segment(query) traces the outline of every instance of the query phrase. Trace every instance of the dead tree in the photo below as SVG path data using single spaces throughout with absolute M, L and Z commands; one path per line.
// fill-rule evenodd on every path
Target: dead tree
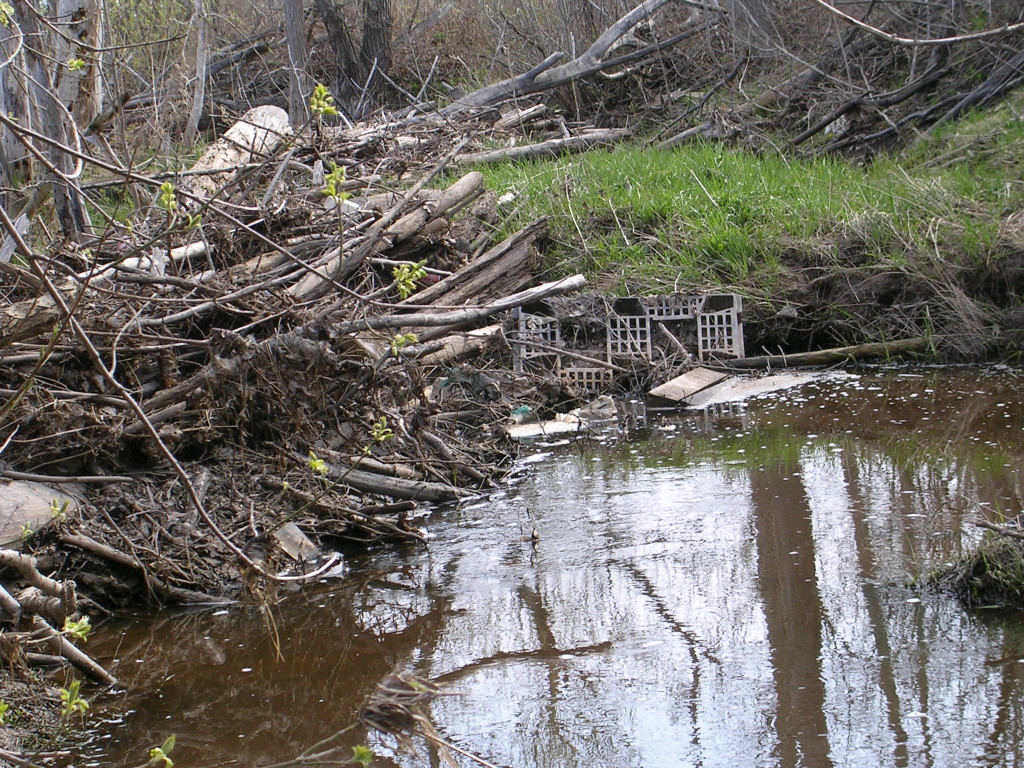
M 102 100 L 100 7 L 97 0 L 60 0 L 52 17 L 43 17 L 31 3 L 20 0 L 0 42 L 0 51 L 6 54 L 0 65 L 0 100 L 7 116 L 17 116 L 19 128 L 4 129 L 1 143 L 5 186 L 9 185 L 14 174 L 32 179 L 40 165 L 46 170 L 62 230 L 66 238 L 77 240 L 88 224 L 83 197 L 77 186 L 78 163 L 63 147 L 80 147 L 80 128 L 89 124 L 99 111 Z M 22 126 L 49 139 L 44 145 L 31 141 Z
M 196 138 L 205 100 L 206 82 L 208 74 L 209 52 L 207 40 L 207 16 L 203 0 L 194 0 L 193 18 L 196 26 L 196 51 L 195 86 L 190 114 L 183 135 L 183 142 L 187 145 L 191 145 Z
M 392 36 L 391 0 L 363 0 L 364 18 L 360 57 L 366 72 L 378 72 L 386 74 L 390 71 L 392 56 L 391 42 Z M 379 78 L 371 78 L 367 84 L 367 88 L 372 88 Z
M 351 118 L 358 118 L 364 115 L 369 105 L 368 94 L 377 90 L 384 79 L 380 76 L 389 74 L 392 60 L 392 45 L 393 23 L 390 0 L 362 0 L 363 21 L 361 42 L 358 52 L 354 43 L 351 25 L 342 17 L 334 0 L 315 0 L 317 10 L 327 32 L 327 36 L 335 56 L 336 76 L 331 89 L 338 103 Z
M 289 117 L 292 124 L 297 126 L 305 124 L 309 117 L 307 76 L 306 71 L 308 55 L 305 36 L 302 0 L 284 0 L 284 13 L 288 55 L 289 95 Z
M 605 30 L 583 54 L 563 64 L 559 64 L 567 55 L 562 52 L 554 53 L 527 72 L 484 87 L 457 100 L 444 110 L 444 114 L 453 114 L 469 109 L 490 106 L 512 98 L 525 96 L 546 91 L 612 68 L 638 61 L 678 43 L 718 23 L 724 18 L 724 14 L 714 9 L 714 4 L 701 4 L 692 10 L 682 31 L 664 40 L 653 43 L 626 54 L 607 58 L 618 41 L 643 22 L 650 21 L 657 12 L 674 0 L 646 0 L 619 19 Z

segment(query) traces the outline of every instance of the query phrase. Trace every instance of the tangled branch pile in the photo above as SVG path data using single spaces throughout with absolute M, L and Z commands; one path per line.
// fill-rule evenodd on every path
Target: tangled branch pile
M 399 155 L 380 156 L 358 132 L 292 138 L 280 109 L 256 109 L 223 141 L 213 146 L 177 187 L 164 182 L 144 222 L 114 229 L 50 259 L 28 250 L 2 312 L 5 476 L 87 489 L 77 505 L 61 508 L 55 524 L 26 534 L 31 549 L 107 603 L 138 599 L 140 593 L 160 602 L 196 602 L 231 593 L 245 578 L 297 571 L 344 540 L 421 539 L 411 522 L 417 501 L 444 501 L 491 484 L 509 451 L 490 431 L 509 410 L 502 402 L 515 391 L 503 372 L 459 367 L 459 358 L 501 346 L 501 324 L 473 333 L 460 330 L 523 303 L 581 287 L 581 277 L 533 287 L 534 246 L 545 230 L 541 220 L 495 245 L 490 230 L 494 206 L 478 172 L 469 172 L 441 191 L 426 188 L 467 142 L 461 141 L 404 193 L 381 187 L 379 170 Z

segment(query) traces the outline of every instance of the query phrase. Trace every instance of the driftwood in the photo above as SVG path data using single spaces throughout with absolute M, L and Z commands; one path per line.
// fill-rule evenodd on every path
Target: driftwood
M 803 353 L 780 355 L 759 356 L 725 360 L 719 362 L 730 368 L 777 368 L 802 366 L 830 365 L 853 360 L 895 356 L 925 352 L 935 344 L 938 339 L 932 338 L 914 338 L 898 341 L 873 343 L 835 348 Z
M 70 642 L 39 616 L 33 616 L 31 623 L 31 627 L 36 638 L 45 642 L 55 654 L 65 658 L 91 680 L 106 685 L 114 685 L 118 681 L 115 677 Z

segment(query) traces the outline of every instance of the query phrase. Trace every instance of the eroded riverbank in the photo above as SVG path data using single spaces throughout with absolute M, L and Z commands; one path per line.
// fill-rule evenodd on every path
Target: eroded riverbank
M 429 522 L 431 545 L 357 556 L 346 579 L 286 599 L 277 616 L 282 658 L 277 658 L 257 610 L 245 607 L 105 625 L 89 647 L 118 673 L 129 692 L 94 702 L 95 732 L 82 764 L 105 765 L 141 758 L 171 732 L 179 737 L 175 760 L 195 766 L 253 765 L 283 760 L 351 721 L 361 702 L 395 668 L 440 680 L 462 695 L 437 699 L 431 711 L 439 733 L 499 764 L 512 766 L 879 765 L 890 766 L 1017 765 L 1023 757 L 1024 628 L 1016 614 L 966 612 L 950 597 L 907 588 L 910 579 L 956 557 L 980 536 L 972 524 L 980 515 L 1015 514 L 1024 507 L 1024 381 L 1008 368 L 873 370 L 709 412 L 651 416 L 645 430 L 564 446 L 538 445 L 513 488 L 456 509 L 438 509 Z M 384 765 L 422 765 L 371 734 L 354 732 L 351 743 L 370 743 Z

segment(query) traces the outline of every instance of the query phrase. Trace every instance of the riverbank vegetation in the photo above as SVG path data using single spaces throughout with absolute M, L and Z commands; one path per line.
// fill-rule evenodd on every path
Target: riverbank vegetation
M 1024 287 L 1019 280 L 1024 237 L 1024 184 L 1020 183 L 1024 125 L 1024 95 L 1017 93 L 999 108 L 972 115 L 915 141 L 908 149 L 864 163 L 833 156 L 788 156 L 772 148 L 757 151 L 706 143 L 668 150 L 636 145 L 557 159 L 504 164 L 484 170 L 488 186 L 504 196 L 508 231 L 537 216 L 551 217 L 550 265 L 565 274 L 581 272 L 615 293 L 698 291 L 726 285 L 748 297 L 748 318 L 778 328 L 787 320 L 784 334 L 763 333 L 762 346 L 781 345 L 802 326 L 809 347 L 930 334 L 943 339 L 938 344 L 975 358 L 986 349 L 1011 349 L 1019 340 L 1015 331 L 1024 319 L 1014 306 Z M 840 275 L 849 280 L 845 290 L 835 282 Z M 909 303 L 927 311 L 902 312 Z

